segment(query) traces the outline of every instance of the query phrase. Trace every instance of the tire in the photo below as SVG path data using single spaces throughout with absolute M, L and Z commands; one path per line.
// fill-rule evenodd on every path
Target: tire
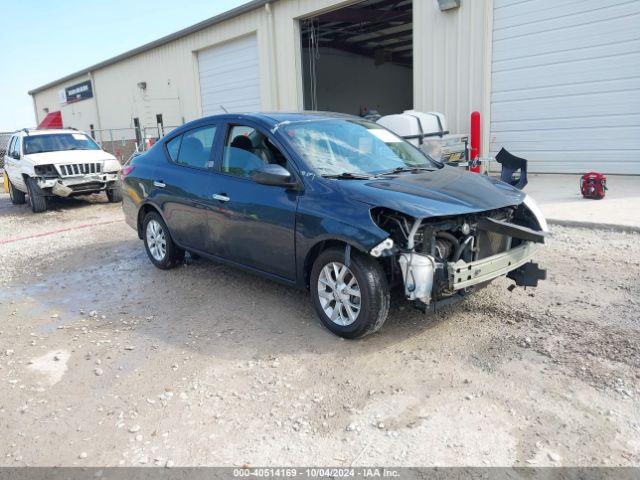
M 146 251 L 150 259 L 155 266 L 164 270 L 174 268 L 184 261 L 185 251 L 181 249 L 173 242 L 168 228 L 160 215 L 156 212 L 150 212 L 145 217 L 143 221 L 143 239 Z
M 26 180 L 27 190 L 28 188 L 29 202 L 33 213 L 40 213 L 46 211 L 48 202 L 47 197 L 37 184 L 35 180 L 31 177 L 27 177 Z
M 122 190 L 122 186 L 118 181 L 114 187 L 106 190 L 107 200 L 108 198 L 109 203 L 118 203 L 122 202 L 123 195 Z
M 20 205 L 25 204 L 26 200 L 26 198 L 25 193 L 21 191 L 16 189 L 13 185 L 9 179 L 8 185 L 9 183 L 9 189 L 10 199 L 13 205 Z
M 342 267 L 346 268 L 344 248 L 330 248 L 321 253 L 315 261 L 311 272 L 310 289 L 313 305 L 323 325 L 333 333 L 347 339 L 357 339 L 373 333 L 382 327 L 389 313 L 390 295 L 387 279 L 381 264 L 374 259 L 352 250 L 349 267 L 338 284 L 337 298 L 343 303 L 339 305 L 331 283 L 335 286 L 338 273 L 343 273 Z M 361 293 L 359 299 L 355 292 Z

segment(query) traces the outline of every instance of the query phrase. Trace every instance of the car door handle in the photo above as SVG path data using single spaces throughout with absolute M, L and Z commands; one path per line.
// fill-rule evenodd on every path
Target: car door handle
M 229 197 L 224 194 L 215 194 L 211 197 L 213 197 L 213 199 L 223 202 L 227 202 L 231 199 Z
M 155 181 L 154 180 L 153 185 L 157 187 L 162 188 L 166 187 L 166 184 L 161 181 Z

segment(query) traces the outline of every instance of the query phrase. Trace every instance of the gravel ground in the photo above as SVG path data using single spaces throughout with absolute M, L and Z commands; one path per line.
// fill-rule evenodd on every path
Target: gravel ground
M 224 266 L 187 257 L 187 264 L 171 272 L 153 268 L 134 232 L 124 223 L 119 205 L 110 205 L 100 197 L 57 203 L 52 211 L 35 216 L 25 207 L 14 207 L 6 194 L 0 195 L 0 423 L 0 464 L 5 466 L 234 465 L 518 465 L 640 465 L 640 234 L 558 227 L 539 260 L 549 271 L 549 279 L 536 289 L 507 291 L 508 281 L 501 278 L 473 297 L 434 315 L 423 315 L 402 303 L 393 304 L 389 320 L 379 333 L 360 341 L 343 341 L 326 331 L 312 313 L 308 295 Z

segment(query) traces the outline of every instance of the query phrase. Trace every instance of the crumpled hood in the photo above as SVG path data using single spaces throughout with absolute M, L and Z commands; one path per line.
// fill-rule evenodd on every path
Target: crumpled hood
M 69 150 L 67 151 L 57 151 L 38 153 L 25 155 L 25 159 L 31 162 L 35 165 L 58 164 L 89 163 L 94 162 L 103 162 L 107 160 L 117 160 L 114 156 L 102 150 Z
M 464 214 L 495 209 L 520 204 L 524 200 L 525 194 L 512 186 L 484 175 L 471 173 L 449 166 L 431 172 L 407 173 L 363 181 L 345 180 L 337 180 L 340 189 L 344 189 L 346 195 L 375 207 L 386 207 L 419 218 Z

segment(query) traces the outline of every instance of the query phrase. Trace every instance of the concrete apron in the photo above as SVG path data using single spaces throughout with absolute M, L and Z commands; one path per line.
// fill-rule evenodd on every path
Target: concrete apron
M 640 232 L 640 176 L 607 175 L 607 182 L 608 190 L 604 199 L 600 200 L 585 199 L 581 196 L 579 185 L 580 175 L 550 174 L 529 174 L 529 184 L 524 188 L 525 192 L 533 197 L 542 209 L 549 223 L 564 226 L 611 229 L 628 232 Z

